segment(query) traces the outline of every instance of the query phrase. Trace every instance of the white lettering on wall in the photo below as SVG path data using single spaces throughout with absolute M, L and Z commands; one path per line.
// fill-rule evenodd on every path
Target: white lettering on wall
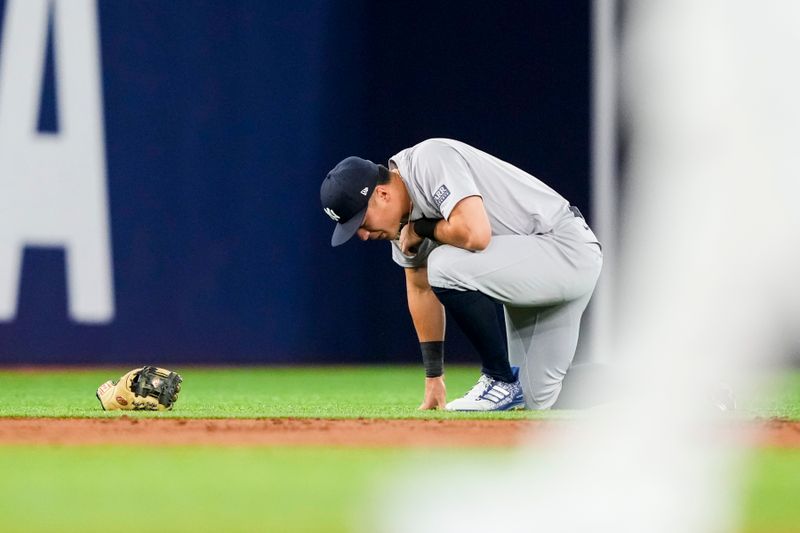
M 111 321 L 114 315 L 114 303 L 103 126 L 97 7 L 94 0 L 9 0 L 6 5 L 0 57 L 0 321 L 10 321 L 16 317 L 23 248 L 28 247 L 61 247 L 65 249 L 69 314 L 77 322 L 100 323 Z M 50 8 L 53 12 L 53 46 L 59 132 L 55 134 L 37 133 Z

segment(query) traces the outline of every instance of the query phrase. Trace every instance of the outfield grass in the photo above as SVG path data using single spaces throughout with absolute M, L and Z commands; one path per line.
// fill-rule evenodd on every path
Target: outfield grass
M 800 531 L 800 462 L 800 450 L 762 450 L 753 454 L 748 466 L 749 477 L 745 484 L 745 497 L 742 512 L 744 523 L 744 531 L 755 533 L 771 532 L 776 533 L 795 533 Z
M 494 450 L 475 452 L 453 451 L 406 451 L 379 449 L 165 447 L 161 448 L 109 447 L 0 447 L 0 532 L 85 532 L 135 528 L 151 531 L 190 532 L 221 531 L 329 532 L 374 531 L 357 525 L 359 521 L 374 515 L 374 499 L 400 473 L 414 467 L 462 461 L 466 468 L 487 463 L 500 466 L 513 464 L 514 455 Z M 750 463 L 750 477 L 744 500 L 744 533 L 787 532 L 800 530 L 800 507 L 796 503 L 800 488 L 800 451 L 772 450 L 755 454 Z
M 390 450 L 341 450 L 318 448 L 228 448 L 194 447 L 150 448 L 88 446 L 73 448 L 44 447 L 40 448 L 0 447 L 0 532 L 79 532 L 135 529 L 154 532 L 321 531 L 350 531 L 359 505 L 374 476 L 396 460 L 397 453 Z
M 139 413 L 138 416 L 163 416 L 204 418 L 303 417 L 354 418 L 361 417 L 402 418 L 497 418 L 568 417 L 574 414 L 567 412 L 520 412 L 467 415 L 463 413 L 423 412 L 415 410 L 422 398 L 422 374 L 418 367 L 391 367 L 224 368 L 176 368 L 184 377 L 183 389 L 174 411 L 167 413 Z M 119 416 L 121 413 L 103 413 L 94 395 L 96 388 L 107 379 L 117 378 L 130 369 L 114 369 L 30 372 L 0 370 L 0 416 L 69 417 Z M 800 420 L 800 372 L 785 376 L 785 382 L 777 384 L 769 395 L 755 399 L 739 399 L 743 413 L 758 416 L 779 416 Z M 478 375 L 475 367 L 450 366 L 447 372 L 448 397 L 455 399 L 471 387 Z

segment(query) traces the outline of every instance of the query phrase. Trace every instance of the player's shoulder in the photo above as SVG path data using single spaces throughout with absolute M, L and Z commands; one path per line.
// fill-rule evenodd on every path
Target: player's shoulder
M 429 138 L 399 152 L 390 159 L 390 163 L 400 169 L 402 175 L 412 181 L 424 180 L 426 176 L 433 177 L 428 170 L 432 168 L 439 168 L 442 161 L 449 161 L 457 154 L 464 152 L 466 145 L 462 142 L 446 138 Z
M 453 139 L 443 138 L 429 138 L 413 146 L 407 150 L 408 157 L 418 162 L 441 156 L 445 154 L 456 152 L 460 152 L 465 145 L 461 142 Z
M 429 138 L 415 145 L 411 148 L 415 153 L 427 151 L 435 151 L 445 149 L 450 149 L 464 144 L 459 141 L 447 138 Z

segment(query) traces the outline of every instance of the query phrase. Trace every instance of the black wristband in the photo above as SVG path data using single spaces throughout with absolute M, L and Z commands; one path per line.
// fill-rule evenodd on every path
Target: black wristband
M 426 377 L 431 378 L 443 376 L 444 352 L 443 354 L 444 341 L 430 341 L 428 342 L 420 342 L 420 345 Z
M 435 241 L 434 234 L 435 226 L 443 219 L 421 218 L 420 219 L 413 221 L 413 229 L 415 233 L 421 237 L 430 239 Z

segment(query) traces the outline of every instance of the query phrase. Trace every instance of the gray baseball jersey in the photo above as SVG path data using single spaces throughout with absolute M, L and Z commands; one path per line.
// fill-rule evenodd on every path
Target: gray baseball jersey
M 396 154 L 389 161 L 389 167 L 398 169 L 406 185 L 413 205 L 410 221 L 423 217 L 448 219 L 455 205 L 464 198 L 476 195 L 481 197 L 491 225 L 492 235 L 528 235 L 548 232 L 569 213 L 569 204 L 564 198 L 537 178 L 512 165 L 462 142 L 449 139 L 429 139 Z M 392 250 L 394 262 L 404 267 L 424 266 L 428 255 L 437 245 L 426 238 L 415 256 L 404 256 L 395 240 Z
M 432 287 L 480 291 L 504 305 L 510 362 L 520 368 L 520 378 L 527 406 L 533 409 L 546 409 L 552 406 L 560 394 L 562 381 L 574 357 L 581 317 L 595 287 L 602 265 L 602 254 L 597 239 L 583 219 L 575 216 L 566 200 L 538 179 L 512 165 L 463 143 L 447 139 L 429 139 L 390 158 L 389 165 L 399 171 L 413 203 L 410 221 L 422 217 L 448 219 L 457 202 L 475 194 L 481 197 L 491 225 L 492 239 L 484 251 L 474 252 L 424 239 L 415 257 L 402 255 L 397 242 L 392 242 L 392 257 L 402 267 L 427 267 L 428 281 Z

